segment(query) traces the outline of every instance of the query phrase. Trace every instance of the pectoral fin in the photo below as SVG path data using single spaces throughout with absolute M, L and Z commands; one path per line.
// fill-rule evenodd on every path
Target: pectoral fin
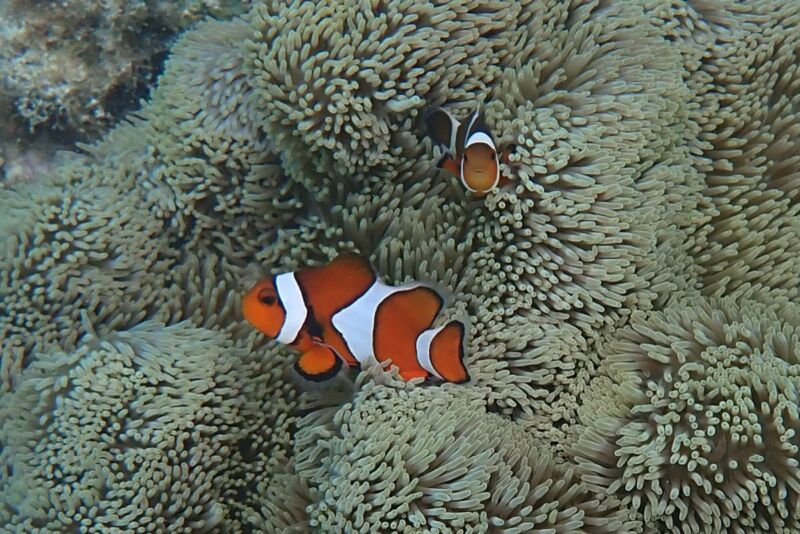
M 517 145 L 513 144 L 510 144 L 503 148 L 500 154 L 500 162 L 507 165 L 510 165 L 510 157 L 511 153 L 515 151 Z
M 451 173 L 456 176 L 460 176 L 460 171 L 459 167 L 457 163 L 451 154 L 447 153 L 441 158 L 437 164 L 437 167 L 445 170 Z
M 331 348 L 324 345 L 316 345 L 301 355 L 295 365 L 295 369 L 300 376 L 308 380 L 319 382 L 334 378 L 342 368 L 342 361 L 336 353 Z

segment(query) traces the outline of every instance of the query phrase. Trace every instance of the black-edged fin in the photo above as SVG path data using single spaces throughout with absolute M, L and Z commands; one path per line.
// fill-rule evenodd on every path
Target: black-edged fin
M 461 128 L 461 124 L 450 112 L 438 106 L 427 111 L 423 117 L 426 127 L 431 138 L 438 144 L 443 146 L 454 155 L 459 146 L 457 140 Z
M 316 382 L 323 382 L 329 380 L 338 375 L 341 370 L 343 365 L 342 360 L 331 348 L 323 345 L 317 345 L 300 356 L 294 367 L 299 376 L 306 380 Z
M 500 162 L 507 165 L 511 165 L 510 159 L 510 155 L 516 151 L 517 145 L 513 143 L 509 143 L 504 146 L 500 152 L 499 159 Z
M 330 401 L 333 404 L 340 405 L 351 400 L 355 389 L 356 380 L 359 368 L 343 365 L 342 369 L 331 378 L 323 381 L 310 380 L 301 375 L 297 370 L 295 366 L 285 366 L 286 372 L 283 378 L 288 382 L 292 383 L 302 391 L 316 393 L 324 393 L 326 401 Z M 300 413 L 309 413 L 314 409 L 309 407 L 308 411 L 299 410 Z
M 449 172 L 455 176 L 460 176 L 460 170 L 458 164 L 452 155 L 448 152 L 441 157 L 437 163 L 437 167 L 441 169 L 445 170 Z
M 480 105 L 479 103 L 472 115 L 468 118 L 467 125 L 466 134 L 469 135 L 472 133 L 475 126 L 479 119 L 480 115 Z
M 464 362 L 465 325 L 460 320 L 452 320 L 439 330 L 432 339 L 429 350 L 431 363 L 438 374 L 445 381 L 456 383 L 467 383 L 471 378 Z
M 470 118 L 468 125 L 467 133 L 467 137 L 479 132 L 487 135 L 494 141 L 490 128 L 486 125 L 480 112 L 480 105 L 474 113 Z M 465 138 L 465 143 L 467 141 Z

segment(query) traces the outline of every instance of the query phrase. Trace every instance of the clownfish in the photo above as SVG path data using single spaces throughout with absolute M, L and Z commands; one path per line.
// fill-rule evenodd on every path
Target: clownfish
M 343 254 L 327 265 L 283 273 L 260 281 L 244 295 L 242 306 L 244 318 L 262 333 L 301 352 L 294 369 L 306 380 L 321 382 L 337 376 L 344 363 L 351 367 L 366 363 L 392 361 L 404 379 L 434 377 L 449 382 L 462 383 L 471 379 L 464 364 L 464 323 L 455 320 L 434 329 L 431 325 L 445 302 L 440 294 L 431 288 L 418 283 L 395 286 L 386 285 L 376 274 L 367 259 L 355 254 Z
M 444 149 L 444 154 L 436 165 L 459 177 L 465 188 L 477 196 L 484 196 L 504 183 L 508 180 L 500 175 L 500 162 L 508 163 L 509 148 L 499 155 L 490 131 L 480 118 L 480 108 L 476 109 L 468 123 L 462 123 L 444 108 L 434 108 L 426 113 L 423 118 L 431 138 Z

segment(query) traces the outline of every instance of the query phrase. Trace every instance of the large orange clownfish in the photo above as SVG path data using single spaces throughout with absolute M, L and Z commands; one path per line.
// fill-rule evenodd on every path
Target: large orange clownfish
M 462 383 L 471 379 L 463 362 L 464 323 L 453 321 L 433 329 L 432 324 L 443 305 L 442 296 L 431 288 L 417 283 L 400 286 L 390 286 L 381 281 L 365 258 L 354 254 L 343 254 L 327 265 L 280 274 L 257 283 L 245 296 L 243 302 L 243 317 L 262 333 L 302 352 L 294 368 L 302 377 L 314 381 L 324 381 L 337 375 L 344 364 L 351 366 L 372 362 L 383 362 L 390 359 L 404 379 L 432 376 L 448 382 Z
M 425 114 L 423 119 L 430 135 L 434 142 L 442 146 L 444 153 L 437 166 L 446 170 L 459 177 L 465 188 L 477 196 L 484 196 L 508 180 L 500 175 L 500 162 L 508 163 L 509 150 L 504 150 L 498 156 L 498 151 L 490 131 L 483 122 L 480 116 L 480 107 L 476 110 L 467 123 L 462 123 L 444 108 L 433 108 Z

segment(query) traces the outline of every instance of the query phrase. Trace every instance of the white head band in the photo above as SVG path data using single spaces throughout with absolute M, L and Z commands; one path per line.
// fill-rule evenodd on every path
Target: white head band
M 290 344 L 296 339 L 306 320 L 308 311 L 300 288 L 293 273 L 282 273 L 275 277 L 275 284 L 277 293 L 285 310 L 285 320 L 276 338 L 280 342 L 286 344 Z

